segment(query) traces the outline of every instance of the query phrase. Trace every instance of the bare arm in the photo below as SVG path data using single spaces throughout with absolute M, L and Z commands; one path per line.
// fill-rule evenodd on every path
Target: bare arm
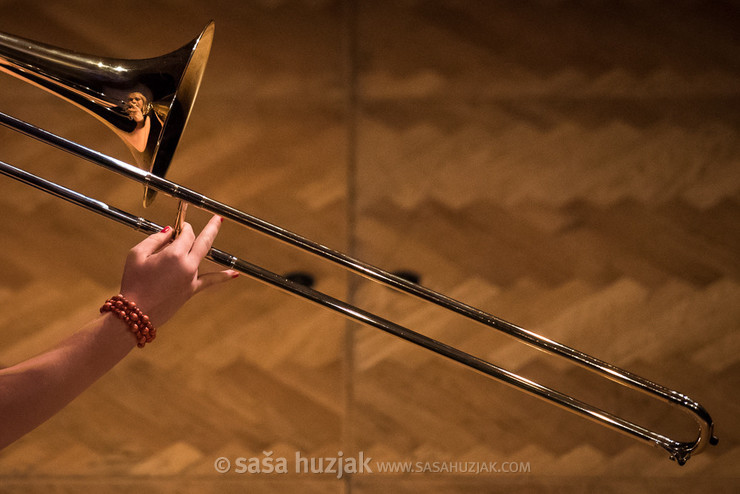
M 107 313 L 94 319 L 52 349 L 11 367 L 0 370 L 0 449 L 6 446 L 36 427 L 56 413 L 107 372 L 136 346 L 136 340 L 126 324 L 111 313 Z M 149 316 L 154 326 L 159 328 L 194 294 L 211 285 L 235 277 L 237 273 L 231 270 L 199 275 L 198 266 L 212 244 L 222 220 L 215 216 L 196 238 L 188 223 L 178 238 L 171 242 L 171 229 L 150 236 L 132 249 L 127 259 L 121 284 L 121 292 L 127 299 L 135 301 L 141 310 Z

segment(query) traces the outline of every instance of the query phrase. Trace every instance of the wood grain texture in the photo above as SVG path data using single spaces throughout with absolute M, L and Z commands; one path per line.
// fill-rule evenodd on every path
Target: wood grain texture
M 157 343 L 131 355 L 57 416 L 0 453 L 0 492 L 59 492 L 441 492 L 735 492 L 739 486 L 740 281 L 740 12 L 735 2 L 619 2 L 410 0 L 401 2 L 302 0 L 100 2 L 0 1 L 0 31 L 90 53 L 127 58 L 155 57 L 183 45 L 213 18 L 217 34 L 200 94 L 168 177 L 202 193 L 389 270 L 409 269 L 421 274 L 423 284 L 691 396 L 705 405 L 717 422 L 720 444 L 679 468 L 662 453 L 545 404 L 376 330 L 356 326 L 329 312 L 244 278 L 196 297 L 161 331 Z M 0 183 L 0 365 L 6 366 L 44 350 L 93 316 L 104 299 L 116 291 L 124 257 L 141 236 L 5 178 Z M 226 223 L 216 244 L 277 272 L 304 270 L 315 274 L 318 287 L 531 378 L 563 388 L 643 423 L 692 437 L 692 422 L 642 397 L 598 382 L 581 371 L 454 316 L 347 275 L 342 270 Z M 139 186 L 0 127 L 1 159 L 161 223 L 172 223 L 177 205 L 166 197 L 143 211 Z M 92 118 L 55 98 L 3 75 L 0 81 L 0 110 L 122 159 L 128 160 L 124 147 Z M 293 457 L 334 457 L 341 451 L 345 458 L 363 453 L 377 462 L 525 462 L 531 470 L 518 473 L 369 473 L 343 476 L 294 472 Z M 289 474 L 218 474 L 212 465 L 218 457 L 264 457 L 265 452 L 291 459 Z M 208 215 L 192 210 L 191 222 L 202 227 Z

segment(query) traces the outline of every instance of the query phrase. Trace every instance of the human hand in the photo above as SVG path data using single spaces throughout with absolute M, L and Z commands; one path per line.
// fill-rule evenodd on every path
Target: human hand
M 125 110 L 128 115 L 129 119 L 134 121 L 140 123 L 144 121 L 144 116 L 142 108 L 136 105 L 132 104 L 128 104 Z
M 196 237 L 190 224 L 185 223 L 180 235 L 172 241 L 172 230 L 169 226 L 158 233 L 149 236 L 130 250 L 124 269 L 121 285 L 121 294 L 126 298 L 136 303 L 142 312 L 148 316 L 156 329 L 170 319 L 185 302 L 196 293 L 210 286 L 236 277 L 239 273 L 231 269 L 199 275 L 198 271 L 200 263 L 209 251 L 220 228 L 222 218 L 214 216 Z

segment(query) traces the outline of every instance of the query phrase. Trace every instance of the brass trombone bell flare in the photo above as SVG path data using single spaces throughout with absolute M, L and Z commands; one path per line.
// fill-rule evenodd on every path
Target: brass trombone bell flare
M 200 35 L 176 51 L 154 58 L 136 60 L 109 58 L 82 54 L 0 32 L 0 70 L 45 90 L 75 105 L 97 118 L 117 134 L 131 151 L 137 166 L 161 177 L 165 176 L 186 125 L 202 79 L 214 35 L 215 23 L 209 21 Z M 144 205 L 149 206 L 157 192 L 145 186 Z
M 687 396 L 574 349 L 507 322 L 491 314 L 420 285 L 412 279 L 393 274 L 313 241 L 168 180 L 164 176 L 186 122 L 201 79 L 215 27 L 211 21 L 196 39 L 181 49 L 158 58 L 136 61 L 104 59 L 80 55 L 0 33 L 0 66 L 3 71 L 55 94 L 88 111 L 114 130 L 132 150 L 140 167 L 133 166 L 1 112 L 0 124 L 140 183 L 153 193 L 159 191 L 180 201 L 180 223 L 188 203 L 326 260 L 371 280 L 450 311 L 519 340 L 530 346 L 567 360 L 601 377 L 646 394 L 691 416 L 699 426 L 696 438 L 690 441 L 677 440 L 497 366 L 490 362 L 388 320 L 215 248 L 209 252 L 208 258 L 223 266 L 235 269 L 253 278 L 337 312 L 348 318 L 381 330 L 462 364 L 474 370 L 644 443 L 664 449 L 676 463 L 682 464 L 710 444 L 717 444 L 712 418 L 702 405 Z M 161 226 L 0 161 L 0 173 L 137 230 L 149 233 L 159 231 Z M 152 122 L 161 117 L 162 129 L 152 134 L 141 152 L 132 138 L 141 115 L 148 115 Z

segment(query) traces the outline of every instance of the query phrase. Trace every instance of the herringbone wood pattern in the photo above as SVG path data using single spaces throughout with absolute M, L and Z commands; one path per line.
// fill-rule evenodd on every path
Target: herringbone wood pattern
M 685 393 L 703 403 L 716 419 L 721 444 L 678 468 L 664 454 L 547 405 L 387 335 L 350 324 L 330 312 L 245 279 L 198 296 L 163 330 L 155 345 L 133 354 L 59 415 L 0 454 L 0 491 L 5 492 L 450 492 L 668 492 L 734 492 L 740 484 L 739 404 L 740 370 L 740 48 L 737 37 L 740 13 L 734 1 L 639 2 L 309 1 L 255 0 L 247 2 L 48 2 L 0 0 L 0 30 L 85 52 L 131 58 L 158 56 L 186 42 L 210 19 L 216 19 L 216 39 L 199 97 L 169 177 L 217 199 L 390 270 L 409 269 L 419 272 L 425 285 Z M 0 365 L 9 365 L 46 348 L 94 315 L 101 302 L 116 290 L 125 253 L 141 236 L 4 178 L 0 183 Z M 691 439 L 692 425 L 651 400 L 598 383 L 567 365 L 445 313 L 352 278 L 340 270 L 227 224 L 217 244 L 278 272 L 306 269 L 316 276 L 318 289 L 354 300 L 408 326 L 482 356 L 523 375 L 573 391 L 613 411 Z M 142 211 L 139 186 L 0 128 L 1 159 L 162 223 L 172 222 L 175 205 L 166 198 Z M 527 473 L 439 473 L 335 475 L 215 473 L 217 457 L 334 457 L 341 451 L 347 457 L 363 453 L 377 461 L 529 462 Z M 0 85 L 0 110 L 126 160 L 124 148 L 93 119 L 46 94 L 3 75 Z M 208 216 L 193 210 L 189 217 L 199 227 Z

